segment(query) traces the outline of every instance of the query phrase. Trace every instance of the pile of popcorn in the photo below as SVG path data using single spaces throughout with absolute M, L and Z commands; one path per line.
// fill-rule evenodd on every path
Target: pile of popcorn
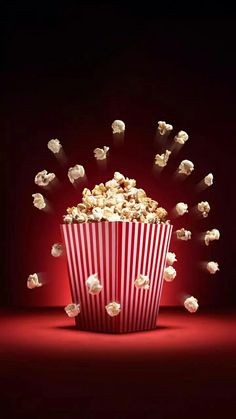
M 115 172 L 113 179 L 95 186 L 92 190 L 84 187 L 83 194 L 82 203 L 79 203 L 76 207 L 68 208 L 67 213 L 63 218 L 65 223 L 79 223 L 105 221 L 127 221 L 147 223 L 170 223 L 167 219 L 167 211 L 163 208 L 158 206 L 158 202 L 147 196 L 144 190 L 136 187 L 136 180 L 125 177 L 120 172 Z

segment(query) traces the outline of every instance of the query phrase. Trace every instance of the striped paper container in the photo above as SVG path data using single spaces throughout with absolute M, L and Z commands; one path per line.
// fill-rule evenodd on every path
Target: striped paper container
M 62 224 L 61 228 L 66 250 L 71 291 L 73 303 L 80 304 L 80 314 L 75 318 L 78 329 L 111 333 L 121 333 L 155 329 L 163 283 L 163 274 L 172 231 L 172 225 L 166 224 L 150 224 L 118 221 L 112 222 L 106 222 L 75 224 Z M 89 294 L 86 284 L 86 279 L 94 273 L 98 273 L 98 278 L 103 288 L 99 294 L 95 295 Z M 140 274 L 147 275 L 150 281 L 150 289 L 137 289 L 133 283 Z M 120 304 L 121 310 L 117 316 L 113 317 L 109 316 L 105 308 L 107 304 L 114 301 Z

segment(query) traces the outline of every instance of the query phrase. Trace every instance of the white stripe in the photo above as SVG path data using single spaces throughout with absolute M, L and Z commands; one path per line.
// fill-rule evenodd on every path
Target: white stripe
M 127 239 L 128 243 L 127 258 L 126 273 L 125 288 L 126 286 L 125 299 L 125 304 L 123 308 L 124 312 L 125 321 L 124 328 L 126 332 L 128 328 L 128 320 L 130 307 L 129 294 L 129 290 L 131 282 L 130 271 L 131 254 L 132 238 L 132 229 L 133 223 L 129 222 L 128 223 L 128 237 Z
M 150 281 L 150 286 L 151 288 L 151 281 L 150 277 L 151 263 L 153 260 L 153 249 L 154 237 L 154 233 L 156 226 L 157 225 L 152 224 L 151 227 L 152 232 L 151 233 L 151 237 L 149 250 L 148 265 L 146 274 L 148 277 Z M 150 298 L 152 289 L 150 288 L 147 291 L 146 289 L 145 302 L 145 312 L 142 327 L 142 329 L 146 329 L 147 325 L 147 320 L 149 316 Z
M 125 246 L 126 228 L 126 222 L 123 222 L 122 225 L 122 231 L 121 246 L 122 250 L 121 265 L 121 278 L 120 297 L 121 301 L 120 303 L 121 307 L 120 318 L 120 330 L 122 333 L 123 323 L 123 318 L 124 312 L 123 314 L 124 300 L 124 270 L 125 252 Z
M 75 244 L 76 251 L 78 263 L 79 278 L 79 282 L 80 288 L 79 286 L 80 291 L 81 305 L 81 313 L 80 315 L 83 320 L 84 325 L 88 324 L 87 317 L 87 307 L 85 298 L 84 293 L 83 279 L 84 277 L 82 270 L 81 253 L 81 248 L 79 244 L 78 233 L 79 229 L 79 225 L 73 224 L 74 228 Z
M 87 301 L 87 326 L 90 330 L 92 328 L 91 313 L 91 307 L 89 299 L 89 296 L 86 289 L 84 288 L 86 287 L 85 282 L 89 275 L 88 274 L 88 269 L 86 259 L 85 243 L 84 230 L 84 224 L 80 224 L 81 241 L 82 259 L 82 263 L 84 267 L 84 272 L 85 276 L 82 286 L 85 290 L 85 294 L 84 292 L 86 303 Z
M 91 223 L 92 229 L 92 235 L 93 241 L 92 239 L 93 245 L 94 264 L 96 274 L 98 271 L 98 267 L 97 252 L 96 241 L 96 237 L 95 224 L 93 223 Z M 99 304 L 100 296 L 100 294 L 98 294 L 95 299 L 96 314 L 96 318 L 98 323 L 98 329 L 101 330 L 101 317 L 99 311 L 100 302 Z M 103 282 L 100 277 L 99 279 L 102 286 L 104 286 Z M 104 292 L 104 289 L 102 289 L 101 292 Z
M 103 223 L 98 223 L 98 227 L 99 243 L 98 242 L 99 250 L 99 260 L 101 275 L 102 281 L 104 285 L 105 288 L 106 284 L 106 280 L 104 276 L 103 261 L 103 242 L 102 233 Z M 101 293 L 101 301 L 99 301 L 102 324 L 103 330 L 106 330 L 106 326 L 107 324 L 105 314 L 105 306 L 106 306 L 104 294 L 104 288 Z
M 139 302 L 138 313 L 137 312 L 138 318 L 138 329 L 140 330 L 142 328 L 143 318 L 145 311 L 146 307 L 145 306 L 145 299 L 147 290 L 141 289 L 139 291 L 141 295 L 139 296 L 141 297 Z M 149 242 L 150 224 L 147 224 L 146 227 L 145 236 L 144 241 L 145 239 L 143 258 L 142 257 L 141 271 L 137 274 L 141 274 L 146 275 L 146 265 L 147 253 L 147 249 Z
M 90 235 L 91 224 L 86 223 L 84 224 L 85 228 L 86 242 L 87 246 L 88 262 L 89 272 L 88 276 L 92 275 L 96 272 L 93 272 L 92 261 L 93 253 L 91 248 L 91 244 Z M 95 329 L 96 329 L 96 324 L 95 307 L 94 296 L 90 294 L 89 293 L 87 288 L 87 294 L 89 299 L 90 307 L 90 316 L 92 323 L 92 328 Z M 84 285 L 85 287 L 87 286 L 85 285 Z
M 128 325 L 129 330 L 133 330 L 134 326 L 133 316 L 134 314 L 134 289 L 135 287 L 134 282 L 136 278 L 135 277 L 135 271 L 137 256 L 137 245 L 138 227 L 138 223 L 135 223 L 134 230 L 135 228 L 134 243 L 133 254 L 132 265 L 131 282 L 131 286 L 130 305 L 130 310 L 129 327 Z
M 63 229 L 65 242 L 66 246 L 67 256 L 68 267 L 69 269 L 71 290 L 72 298 L 72 302 L 76 302 L 76 293 L 74 283 L 74 276 L 71 259 L 70 252 L 70 245 L 68 239 L 67 229 L 67 225 L 63 225 Z

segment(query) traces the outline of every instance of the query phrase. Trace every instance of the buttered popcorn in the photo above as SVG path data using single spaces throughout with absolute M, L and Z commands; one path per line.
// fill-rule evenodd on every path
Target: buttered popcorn
M 178 215 L 182 216 L 183 215 L 188 212 L 188 205 L 182 202 L 178 203 L 177 203 L 175 208 Z
M 93 295 L 96 295 L 100 293 L 103 287 L 100 283 L 99 279 L 98 278 L 98 274 L 96 273 L 89 276 L 86 281 L 86 285 L 88 289 L 88 292 Z
M 189 231 L 183 228 L 182 228 L 176 231 L 176 233 L 177 239 L 185 241 L 187 241 L 191 239 L 191 233 L 192 235 L 191 231 Z
M 211 229 L 213 230 L 208 230 L 205 234 L 204 240 L 206 245 L 208 246 L 210 242 L 210 241 L 219 240 L 220 236 L 220 233 L 218 229 Z
M 194 169 L 194 164 L 189 160 L 183 160 L 180 164 L 178 170 L 178 171 L 180 174 L 184 174 L 188 176 L 191 174 Z
M 176 142 L 183 145 L 187 141 L 189 137 L 187 133 L 186 132 L 181 130 L 174 138 L 175 142 Z
M 210 274 L 215 274 L 218 270 L 219 272 L 219 266 L 217 262 L 211 261 L 207 263 L 207 269 Z
M 172 282 L 176 276 L 176 272 L 175 268 L 171 267 L 173 266 L 169 266 L 164 269 L 164 277 L 165 281 L 170 282 Z
M 57 139 L 51 139 L 48 143 L 47 145 L 50 150 L 51 151 L 55 154 L 59 153 L 62 147 L 62 146 L 59 140 Z
M 169 265 L 173 265 L 173 263 L 177 261 L 176 256 L 176 254 L 172 252 L 168 252 L 167 255 L 166 263 Z
M 42 170 L 44 171 L 40 171 L 35 177 L 34 181 L 36 185 L 41 186 L 49 186 L 47 185 L 55 179 L 55 177 L 56 177 L 54 173 L 48 173 L 47 170 Z
M 111 126 L 113 133 L 114 134 L 120 134 L 124 132 L 125 130 L 125 123 L 121 120 L 117 120 L 113 121 L 113 122 Z
M 110 302 L 112 303 L 107 304 L 105 307 L 106 310 L 108 315 L 112 317 L 113 317 L 117 316 L 120 312 L 121 311 L 121 307 L 119 303 L 115 302 Z
M 173 126 L 172 125 L 167 123 L 164 121 L 158 121 L 158 130 L 161 135 L 165 135 L 167 133 L 173 130 Z
M 33 204 L 34 206 L 40 210 L 45 208 L 46 207 L 46 203 L 44 198 L 42 194 L 38 193 L 34 193 L 36 194 L 32 194 L 33 199 L 34 197 Z
M 186 298 L 184 302 L 184 306 L 190 313 L 194 313 L 198 310 L 199 304 L 198 306 L 198 301 L 195 297 L 191 296 L 191 297 Z
M 27 288 L 32 289 L 37 288 L 42 286 L 42 283 L 39 282 L 39 279 L 37 274 L 35 273 L 30 275 L 29 276 L 27 280 Z
M 71 183 L 73 183 L 79 178 L 84 177 L 85 173 L 84 167 L 81 165 L 76 164 L 74 167 L 69 168 L 68 172 L 68 176 Z
M 167 150 L 166 149 L 165 153 L 164 153 L 160 155 L 161 154 L 156 154 L 155 159 L 155 164 L 159 166 L 160 167 L 164 167 L 166 166 L 169 159 L 169 157 L 171 153 L 171 151 Z
M 94 151 L 94 155 L 97 160 L 105 160 L 107 156 L 108 150 L 109 152 L 109 147 L 105 146 L 102 148 L 95 148 Z
M 63 253 L 63 245 L 58 243 L 56 243 L 52 245 L 51 251 L 51 255 L 54 257 L 60 257 Z
M 205 175 L 204 182 L 207 186 L 211 186 L 213 183 L 213 175 L 214 174 L 210 173 L 206 176 Z
M 140 274 L 136 280 L 134 282 L 135 287 L 139 289 L 149 289 L 150 285 L 150 282 L 148 276 L 147 276 Z
M 67 213 L 64 217 L 64 223 L 71 223 L 98 222 L 103 221 L 128 221 L 148 223 L 168 223 L 167 218 L 167 211 L 163 208 L 158 206 L 158 202 L 148 197 L 143 189 L 137 188 L 135 179 L 131 179 L 126 177 L 119 172 L 115 172 L 113 178 L 104 183 L 97 184 L 92 190 L 85 188 L 82 193 L 82 202 L 75 207 L 67 208 Z
M 67 315 L 72 318 L 78 316 L 78 315 L 80 312 L 80 304 L 77 304 L 71 303 L 67 305 L 64 309 Z
M 199 212 L 201 213 L 204 218 L 206 218 L 208 215 L 210 211 L 210 206 L 208 202 L 207 201 L 203 201 L 199 203 L 198 203 L 197 207 Z

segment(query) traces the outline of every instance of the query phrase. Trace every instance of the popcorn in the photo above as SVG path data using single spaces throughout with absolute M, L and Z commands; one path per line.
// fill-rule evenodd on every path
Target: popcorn
M 210 241 L 219 240 L 220 236 L 220 233 L 218 229 L 211 229 L 213 230 L 208 230 L 205 234 L 204 241 L 205 239 L 205 244 L 208 246 L 210 242 Z
M 34 197 L 33 204 L 36 208 L 37 208 L 41 210 L 42 209 L 46 207 L 46 203 L 44 198 L 42 194 L 38 193 L 34 193 L 36 194 L 32 194 L 33 199 Z
M 191 174 L 194 169 L 194 164 L 189 160 L 184 160 L 180 163 L 179 168 L 179 173 L 181 173 L 187 175 L 187 176 Z
M 182 131 L 179 131 L 177 135 L 174 138 L 175 142 L 179 143 L 180 144 L 185 144 L 185 143 L 188 139 L 189 138 L 188 134 L 184 131 L 180 130 Z
M 36 185 L 41 186 L 46 186 L 55 179 L 55 174 L 53 173 L 48 173 L 47 170 L 43 170 L 36 175 L 34 180 Z
M 120 134 L 124 132 L 125 130 L 125 123 L 123 121 L 119 120 L 114 120 L 111 126 L 111 127 L 113 131 L 113 134 Z
M 74 167 L 69 168 L 68 172 L 68 176 L 71 183 L 74 183 L 74 181 L 81 177 L 84 177 L 85 173 L 84 167 L 81 165 L 76 164 Z
M 175 253 L 169 252 L 167 253 L 167 257 L 166 261 L 168 265 L 173 265 L 173 263 L 177 261 Z
M 172 282 L 176 276 L 176 270 L 171 266 L 169 266 L 164 269 L 164 279 L 168 282 Z
M 188 212 L 188 205 L 182 202 L 178 203 L 177 203 L 176 207 L 175 207 L 178 214 L 179 215 L 181 216 Z
M 120 312 L 121 311 L 120 306 L 120 304 L 116 302 L 112 302 L 105 306 L 105 310 L 106 309 L 108 315 L 112 317 L 113 317 L 117 316 Z
M 61 149 L 62 145 L 61 145 L 59 140 L 57 139 L 51 139 L 48 143 L 47 145 L 50 150 L 51 151 L 55 154 L 59 153 Z
M 51 249 L 51 255 L 54 257 L 60 257 L 63 253 L 63 245 L 58 243 L 57 243 L 53 244 L 53 245 Z
M 165 135 L 166 133 L 171 131 L 173 130 L 173 126 L 172 125 L 167 123 L 164 121 L 158 121 L 158 130 L 161 135 Z
M 191 239 L 191 233 L 192 235 L 191 231 L 186 230 L 183 228 L 180 229 L 176 231 L 177 239 L 184 240 L 182 241 L 187 241 Z
M 203 201 L 199 203 L 198 203 L 197 207 L 199 212 L 201 212 L 203 217 L 205 218 L 207 217 L 210 210 L 210 206 L 208 202 L 207 201 Z
M 66 313 L 68 316 L 68 317 L 72 318 L 78 316 L 78 315 L 80 312 L 80 304 L 78 304 L 70 303 L 72 304 L 68 304 L 64 309 Z
M 219 272 L 219 266 L 217 262 L 216 262 L 210 261 L 212 262 L 208 262 L 207 265 L 207 270 L 208 270 L 210 274 L 215 274 L 218 270 Z
M 27 280 L 27 288 L 32 289 L 39 287 L 43 286 L 41 285 L 43 284 L 39 282 L 39 280 L 38 276 L 36 273 L 29 275 L 29 276 Z
M 191 296 L 192 297 L 188 297 L 184 302 L 184 307 L 191 313 L 195 313 L 197 310 L 199 306 L 198 304 L 198 300 L 195 297 Z
M 158 202 L 148 197 L 143 189 L 136 187 L 136 179 L 125 178 L 120 172 L 115 172 L 113 178 L 104 183 L 95 186 L 92 190 L 84 187 L 82 194 L 82 202 L 75 207 L 68 208 L 67 213 L 63 218 L 65 223 L 81 222 L 120 221 L 127 221 L 149 223 L 167 223 L 167 211 L 163 208 L 158 206 Z
M 150 285 L 150 281 L 148 277 L 149 276 L 147 276 L 140 274 L 136 280 L 134 282 L 135 287 L 139 289 L 149 289 Z
M 109 147 L 105 146 L 102 148 L 104 149 L 100 148 L 95 148 L 94 151 L 95 158 L 98 160 L 102 160 L 106 159 L 107 155 L 108 150 L 109 152 Z
M 214 174 L 210 173 L 206 176 L 205 175 L 204 182 L 207 186 L 211 186 L 213 183 L 213 175 Z
M 166 166 L 169 159 L 169 157 L 171 153 L 171 151 L 167 150 L 166 149 L 165 153 L 164 153 L 160 155 L 161 154 L 156 154 L 155 159 L 155 164 L 159 166 L 160 167 L 164 167 Z
M 88 288 L 90 294 L 95 295 L 99 294 L 101 291 L 103 287 L 100 283 L 99 279 L 98 278 L 98 274 L 96 273 L 89 276 L 86 281 L 86 285 Z

